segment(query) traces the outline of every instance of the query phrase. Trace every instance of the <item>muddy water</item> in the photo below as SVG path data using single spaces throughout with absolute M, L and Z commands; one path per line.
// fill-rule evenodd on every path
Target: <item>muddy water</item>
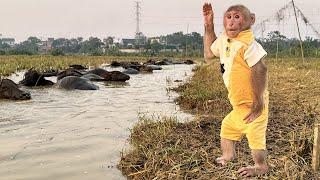
M 192 65 L 174 65 L 172 66 L 163 66 L 163 70 L 157 71 L 152 74 L 131 75 L 131 79 L 126 83 L 96 83 L 101 89 L 97 91 L 67 91 L 55 88 L 23 88 L 32 93 L 32 100 L 19 102 L 7 101 L 0 101 L 0 179 L 30 179 L 34 180 L 41 179 L 126 179 L 116 167 L 120 157 L 120 152 L 128 147 L 129 130 L 138 120 L 139 115 L 156 116 L 161 115 L 174 116 L 184 120 L 191 119 L 191 115 L 183 113 L 173 101 L 177 94 L 166 89 L 177 84 L 175 80 L 186 80 L 191 74 Z M 21 74 L 9 77 L 16 82 L 20 81 L 22 78 Z

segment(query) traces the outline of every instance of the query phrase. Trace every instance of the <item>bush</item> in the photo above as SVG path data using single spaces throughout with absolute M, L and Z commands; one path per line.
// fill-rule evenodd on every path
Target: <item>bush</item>
M 65 54 L 62 49 L 57 48 L 59 49 L 54 49 L 51 53 L 51 55 L 56 56 L 64 56 Z
M 0 55 L 5 55 L 6 54 L 4 50 L 0 50 Z

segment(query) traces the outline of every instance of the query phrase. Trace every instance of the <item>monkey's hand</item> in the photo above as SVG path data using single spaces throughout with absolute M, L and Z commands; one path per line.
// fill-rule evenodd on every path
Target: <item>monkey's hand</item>
M 205 3 L 203 6 L 203 10 L 204 22 L 205 26 L 211 26 L 213 25 L 213 21 L 214 15 L 211 4 L 209 3 Z
M 254 101 L 252 105 L 250 113 L 244 118 L 244 121 L 246 121 L 246 125 L 247 124 L 252 122 L 259 117 L 262 113 L 264 106 L 264 102 L 263 97 L 259 97 L 261 98 L 258 98 L 258 100 L 254 100 Z

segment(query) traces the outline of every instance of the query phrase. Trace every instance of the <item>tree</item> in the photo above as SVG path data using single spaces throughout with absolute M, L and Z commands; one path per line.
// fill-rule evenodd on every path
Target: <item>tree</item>
M 39 48 L 38 43 L 42 41 L 39 38 L 35 37 L 30 37 L 25 41 L 23 41 L 23 42 L 19 44 L 14 48 L 9 51 L 9 54 L 20 55 L 35 55 L 39 53 Z
M 0 42 L 0 50 L 7 51 L 12 47 L 6 43 L 4 43 Z
M 56 56 L 64 56 L 65 54 L 61 48 L 55 48 L 57 49 L 53 49 L 51 53 L 51 55 Z
M 113 38 L 109 36 L 109 38 L 108 36 L 105 40 L 104 38 L 105 47 L 106 51 L 111 48 L 111 45 L 112 47 L 114 40 L 113 42 Z
M 157 42 L 155 42 L 150 45 L 151 49 L 151 50 L 153 53 L 157 53 L 161 50 L 163 46 L 159 43 Z
M 83 45 L 80 50 L 81 53 L 92 55 L 102 55 L 103 53 L 102 47 L 101 47 L 103 44 L 99 38 L 94 37 L 90 37 L 89 40 L 83 42 Z
M 26 40 L 31 44 L 36 44 L 42 41 L 39 39 L 39 38 L 31 36 L 32 37 L 30 37 Z

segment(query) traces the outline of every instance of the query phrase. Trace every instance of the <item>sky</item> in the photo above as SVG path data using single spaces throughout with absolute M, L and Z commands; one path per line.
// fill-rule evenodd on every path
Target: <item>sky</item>
M 136 12 L 134 0 L 0 0 L 0 33 L 3 37 L 13 37 L 19 42 L 25 40 L 30 36 L 35 36 L 44 40 L 50 37 L 58 38 L 62 37 L 69 38 L 84 37 L 85 39 L 89 37 L 95 37 L 104 38 L 110 36 L 118 38 L 133 38 L 136 30 Z M 197 32 L 203 34 L 204 30 L 203 27 L 202 6 L 204 2 L 210 2 L 214 8 L 215 18 L 216 33 L 220 33 L 223 29 L 222 25 L 222 17 L 223 13 L 230 5 L 239 4 L 243 4 L 256 14 L 257 19 L 256 24 L 266 18 L 274 16 L 275 12 L 291 1 L 285 0 L 218 0 L 213 1 L 197 0 L 139 0 L 141 8 L 141 20 L 140 29 L 146 36 L 150 37 L 169 34 L 180 31 L 186 32 Z M 296 5 L 301 9 L 315 26 L 318 31 L 320 31 L 320 12 L 320 0 L 295 0 Z M 284 32 L 296 33 L 294 21 L 289 21 L 274 27 L 275 23 L 270 24 L 271 29 L 280 28 Z M 306 33 L 310 33 L 310 28 Z

